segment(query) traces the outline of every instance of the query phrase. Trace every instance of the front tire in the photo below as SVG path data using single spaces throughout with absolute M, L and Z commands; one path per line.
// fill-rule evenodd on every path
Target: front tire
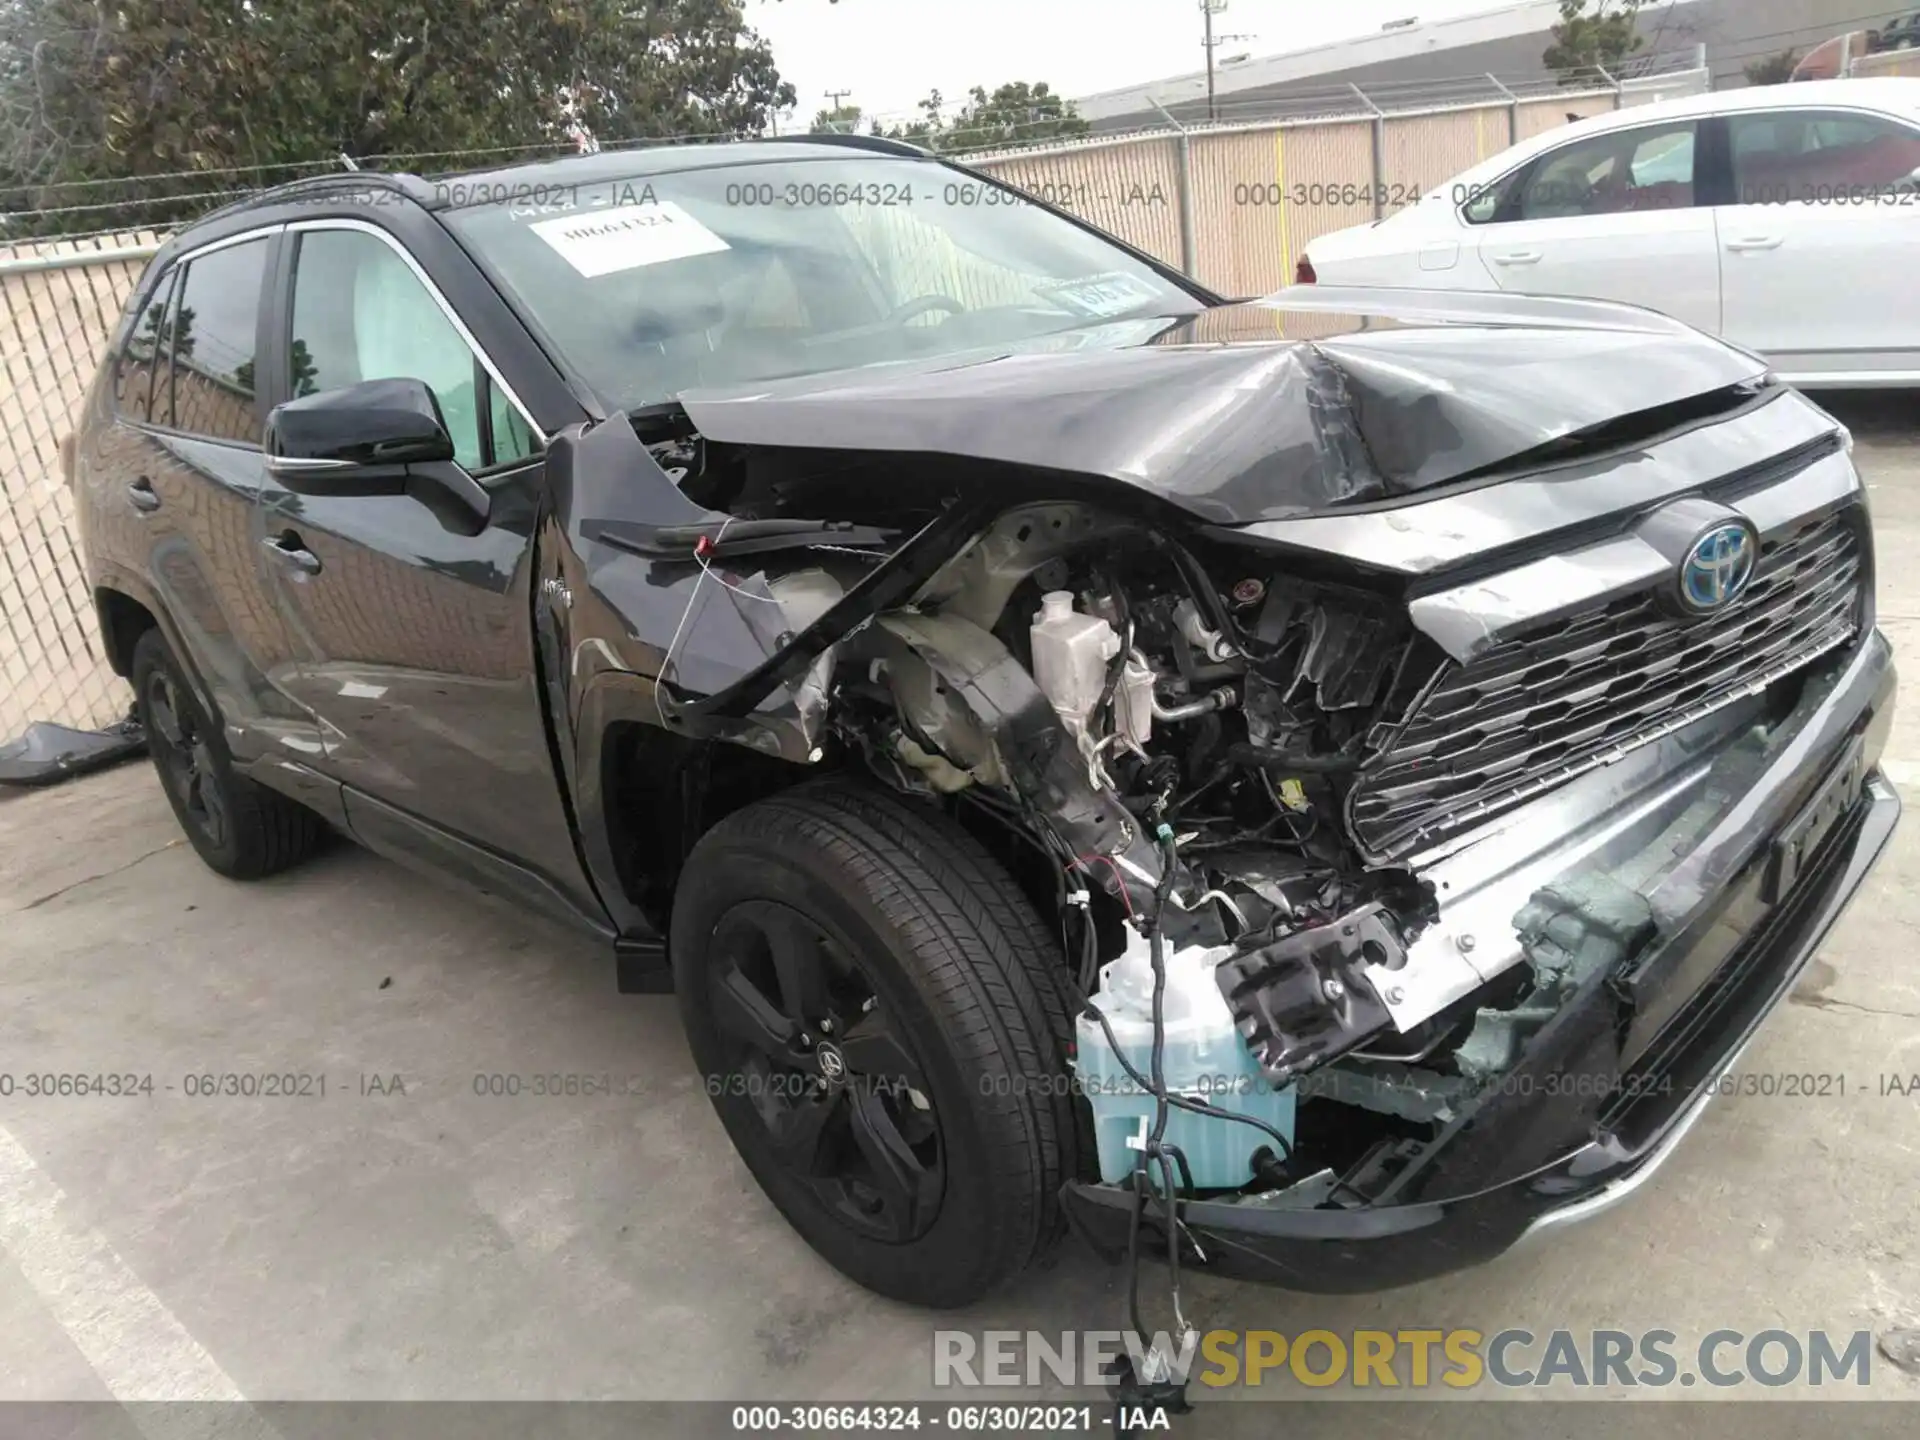
M 152 759 L 168 799 L 188 840 L 209 867 L 231 879 L 252 880 L 275 874 L 305 859 L 324 841 L 326 823 L 313 812 L 237 773 L 219 726 L 205 712 L 158 629 L 148 629 L 139 639 L 132 655 L 131 676 Z
M 1009 873 L 946 814 L 878 790 L 829 781 L 785 793 L 732 815 L 699 841 L 678 884 L 671 937 L 676 989 L 694 1058 L 730 1137 L 766 1194 L 814 1249 L 857 1283 L 896 1300 L 941 1309 L 969 1304 L 1028 1266 L 1057 1235 L 1059 1186 L 1074 1173 L 1076 1129 L 1064 1062 L 1069 1020 L 1060 947 Z

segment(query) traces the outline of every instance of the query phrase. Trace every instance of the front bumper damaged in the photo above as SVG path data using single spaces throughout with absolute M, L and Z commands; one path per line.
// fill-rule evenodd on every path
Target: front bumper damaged
M 1766 728 L 1727 712 L 1675 733 L 1512 813 L 1487 845 L 1465 846 L 1436 867 L 1442 901 L 1437 934 L 1468 960 L 1476 932 L 1524 946 L 1536 973 L 1566 965 L 1555 1013 L 1505 1055 L 1488 1054 L 1480 1088 L 1436 1098 L 1437 1139 L 1409 1148 L 1396 1166 L 1259 1196 L 1181 1202 L 1177 1218 L 1187 1262 L 1227 1275 L 1309 1292 L 1344 1293 L 1396 1287 L 1473 1265 L 1612 1206 L 1645 1182 L 1676 1148 L 1767 1016 L 1783 1001 L 1886 847 L 1902 805 L 1876 767 L 1890 725 L 1896 684 L 1889 642 L 1874 630 L 1848 652 L 1816 667 L 1790 716 Z M 1129 1187 L 1071 1182 L 1063 1194 L 1070 1223 L 1104 1253 L 1123 1253 L 1136 1196 Z M 1632 949 L 1607 951 L 1623 932 L 1607 923 L 1624 895 L 1645 923 Z M 1168 1217 L 1151 1202 L 1141 1224 L 1163 1246 Z M 1499 1050 L 1499 1026 L 1476 1030 L 1472 1041 Z M 1603 963 L 1574 964 L 1582 947 L 1602 956 Z M 1306 1080 L 1353 1083 L 1334 1069 Z

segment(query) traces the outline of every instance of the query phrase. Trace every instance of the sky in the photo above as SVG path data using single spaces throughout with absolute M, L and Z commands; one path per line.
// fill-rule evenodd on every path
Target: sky
M 1069 98 L 1205 68 L 1199 0 L 837 0 L 747 0 L 747 22 L 770 42 L 782 75 L 799 90 L 798 120 L 803 124 L 831 104 L 827 91 L 843 90 L 871 116 L 907 113 L 935 87 L 951 102 L 976 85 L 992 88 L 1009 81 L 1045 82 Z M 1232 0 L 1215 21 L 1216 33 L 1255 36 L 1221 45 L 1218 56 L 1278 53 L 1377 31 L 1388 21 L 1416 16 L 1425 22 L 1499 8 L 1509 0 Z

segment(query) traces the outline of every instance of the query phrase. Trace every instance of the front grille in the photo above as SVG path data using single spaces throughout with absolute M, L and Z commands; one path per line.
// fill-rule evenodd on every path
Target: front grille
M 1394 858 L 1478 822 L 1772 683 L 1854 637 L 1862 572 L 1858 512 L 1851 507 L 1809 521 L 1764 543 L 1754 580 L 1739 600 L 1715 617 L 1675 618 L 1650 595 L 1625 598 L 1500 645 L 1466 664 L 1447 663 L 1382 753 L 1358 776 L 1349 797 L 1349 817 L 1357 841 L 1378 858 Z

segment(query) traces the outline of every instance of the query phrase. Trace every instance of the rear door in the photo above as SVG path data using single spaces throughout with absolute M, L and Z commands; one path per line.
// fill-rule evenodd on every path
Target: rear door
M 1789 378 L 1866 381 L 1920 373 L 1920 290 L 1913 284 L 1913 259 L 1920 249 L 1920 125 L 1874 113 L 1809 108 L 1764 111 L 1727 116 L 1735 201 L 1714 212 L 1723 258 L 1726 338 L 1765 355 Z
M 1464 212 L 1471 228 L 1477 230 L 1480 257 L 1498 288 L 1518 293 L 1604 299 L 1650 307 L 1709 332 L 1720 328 L 1720 260 L 1713 211 L 1701 204 L 1696 178 L 1704 175 L 1700 126 L 1689 119 L 1608 132 L 1568 143 L 1537 158 L 1510 184 L 1499 188 Z
M 316 717 L 287 694 L 288 637 L 264 576 L 257 506 L 263 491 L 273 491 L 260 445 L 264 415 L 260 400 L 263 295 L 279 234 L 273 230 L 227 239 L 183 256 L 163 279 L 131 332 L 116 385 L 116 421 L 94 470 L 108 490 L 97 503 L 137 537 L 117 550 L 143 555 L 142 567 L 176 639 L 219 710 L 230 748 L 240 762 L 311 761 L 322 749 Z

